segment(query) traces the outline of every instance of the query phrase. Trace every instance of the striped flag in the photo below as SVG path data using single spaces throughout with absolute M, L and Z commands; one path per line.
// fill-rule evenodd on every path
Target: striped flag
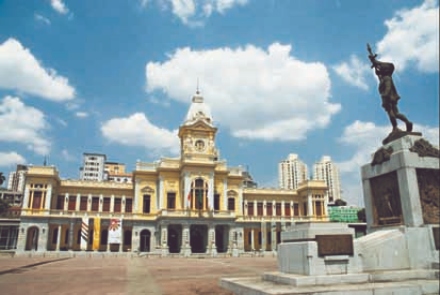
M 81 243 L 80 241 L 81 250 L 85 251 L 87 250 L 87 246 L 89 239 L 89 219 L 88 217 L 84 217 L 82 218 L 81 231 Z

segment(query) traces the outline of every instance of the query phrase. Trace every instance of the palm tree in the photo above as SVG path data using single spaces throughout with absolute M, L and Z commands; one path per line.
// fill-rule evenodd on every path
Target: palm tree
M 3 174 L 3 172 L 0 172 L 0 186 L 3 184 L 6 178 L 5 177 Z

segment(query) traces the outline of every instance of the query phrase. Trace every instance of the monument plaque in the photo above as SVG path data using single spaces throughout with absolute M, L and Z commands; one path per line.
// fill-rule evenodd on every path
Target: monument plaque
M 400 197 L 396 172 L 393 172 L 385 174 L 372 178 L 370 181 L 372 192 L 373 201 L 374 223 L 377 225 L 391 225 L 403 223 Z
M 348 255 L 353 256 L 353 239 L 352 235 L 347 235 L 341 234 L 343 235 L 316 235 L 316 241 L 318 245 L 318 256 L 323 257 L 323 256 L 340 255 Z
M 417 177 L 421 204 L 422 208 L 423 216 L 423 220 L 425 224 L 440 224 L 440 186 L 439 182 L 440 176 L 440 171 L 437 169 L 417 169 Z

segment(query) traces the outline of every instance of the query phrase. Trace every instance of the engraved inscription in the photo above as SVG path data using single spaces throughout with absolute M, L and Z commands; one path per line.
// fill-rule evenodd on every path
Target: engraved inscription
M 436 224 L 440 223 L 440 186 L 439 182 L 440 176 L 440 171 L 436 169 L 416 169 L 419 189 L 420 199 L 423 214 L 424 224 Z
M 371 179 L 370 183 L 372 191 L 374 224 L 379 225 L 394 225 L 403 223 L 401 204 L 397 178 L 397 172 L 391 172 Z
M 318 254 L 321 258 L 323 256 L 340 255 L 348 255 L 353 256 L 353 239 L 352 235 L 347 234 L 347 235 L 341 234 L 343 235 L 316 235 L 316 239 L 318 246 Z

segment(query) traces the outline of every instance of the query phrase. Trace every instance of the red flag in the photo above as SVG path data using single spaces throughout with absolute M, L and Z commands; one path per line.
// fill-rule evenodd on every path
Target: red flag
M 188 202 L 190 202 L 191 198 L 191 191 L 189 191 L 187 198 Z

